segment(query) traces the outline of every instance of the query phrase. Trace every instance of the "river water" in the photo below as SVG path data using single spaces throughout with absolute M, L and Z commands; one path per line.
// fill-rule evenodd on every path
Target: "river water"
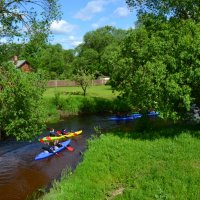
M 43 160 L 34 161 L 34 157 L 42 151 L 42 147 L 43 145 L 36 140 L 32 142 L 17 142 L 13 140 L 1 141 L 0 144 L 0 200 L 24 200 L 30 197 L 33 193 L 37 191 L 41 188 L 47 188 L 51 183 L 55 179 L 59 179 L 61 173 L 64 168 L 69 168 L 73 170 L 75 169 L 77 165 L 82 159 L 82 152 L 84 152 L 87 147 L 87 139 L 91 137 L 91 135 L 96 133 L 94 129 L 102 130 L 100 131 L 103 132 L 110 130 L 114 128 L 131 127 L 134 123 L 133 121 L 123 122 L 110 121 L 107 116 L 89 115 L 91 116 L 78 116 L 70 117 L 64 120 L 54 124 L 49 124 L 46 126 L 55 128 L 55 130 L 59 130 L 65 128 L 69 131 L 73 131 L 82 130 L 83 134 L 72 139 L 71 145 L 75 148 L 75 151 L 71 152 L 64 150 L 57 157 L 56 155 Z M 44 131 L 40 137 L 48 134 Z

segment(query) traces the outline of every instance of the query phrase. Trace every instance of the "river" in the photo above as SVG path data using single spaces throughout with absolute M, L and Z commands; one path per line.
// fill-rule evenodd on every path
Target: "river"
M 102 130 L 100 131 L 103 132 L 110 130 L 114 128 L 125 127 L 131 127 L 134 123 L 133 121 L 123 122 L 117 122 L 109 120 L 107 116 L 88 115 L 90 116 L 73 116 L 61 121 L 54 124 L 49 124 L 46 126 L 55 128 L 55 130 L 59 130 L 65 128 L 69 131 L 73 131 L 82 130 L 83 134 L 72 139 L 71 145 L 75 148 L 75 151 L 71 152 L 64 150 L 57 157 L 56 155 L 43 160 L 34 161 L 34 157 L 42 151 L 42 144 L 36 140 L 32 142 L 17 142 L 13 140 L 1 141 L 0 144 L 0 200 L 24 200 L 31 197 L 33 193 L 37 191 L 41 188 L 46 188 L 50 187 L 51 183 L 54 179 L 59 179 L 61 173 L 64 168 L 70 168 L 74 170 L 79 162 L 82 160 L 82 152 L 86 151 L 87 145 L 87 139 L 91 137 L 91 135 L 96 133 L 94 129 Z M 40 137 L 48 134 L 45 130 Z

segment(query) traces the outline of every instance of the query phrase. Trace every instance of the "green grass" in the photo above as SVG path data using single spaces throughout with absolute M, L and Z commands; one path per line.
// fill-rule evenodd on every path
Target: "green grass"
M 53 121 L 58 120 L 63 117 L 70 115 L 75 115 L 85 113 L 90 114 L 105 113 L 109 113 L 119 111 L 130 111 L 130 108 L 126 102 L 116 98 L 118 93 L 113 93 L 110 86 L 104 85 L 99 86 L 92 86 L 88 88 L 87 96 L 83 96 L 83 90 L 79 87 L 64 87 L 52 88 L 48 88 L 44 94 L 44 99 L 48 116 L 47 121 Z
M 42 198 L 44 200 L 96 200 L 112 199 L 119 200 L 130 200 L 134 199 L 142 200 L 148 199 L 193 200 L 200 199 L 200 139 L 199 141 L 200 131 L 190 130 L 181 130 L 171 133 L 169 129 L 159 131 L 152 131 L 147 133 L 123 132 L 109 133 L 89 141 L 88 149 L 85 153 L 83 162 L 79 164 L 75 172 L 62 179 L 60 183 L 56 183 L 49 193 Z
M 93 97 L 99 97 L 107 99 L 112 99 L 116 97 L 118 93 L 116 92 L 113 93 L 111 87 L 107 85 L 101 85 L 99 86 L 94 86 L 88 87 L 87 91 L 86 96 Z M 57 93 L 59 93 L 62 95 L 60 96 L 73 95 L 77 95 L 81 96 L 83 95 L 83 91 L 80 86 L 73 87 L 69 86 L 71 87 L 63 87 L 51 88 L 47 88 L 46 92 L 44 93 L 44 97 L 55 97 L 53 96 Z

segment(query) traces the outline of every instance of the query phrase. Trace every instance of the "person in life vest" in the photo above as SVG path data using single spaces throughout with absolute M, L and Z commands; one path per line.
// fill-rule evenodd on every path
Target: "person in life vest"
M 58 141 L 60 140 L 56 140 L 55 139 L 53 148 L 54 150 L 59 149 L 57 148 L 64 146 Z
M 62 135 L 66 135 L 67 134 L 67 130 L 66 129 L 62 129 L 61 132 Z
M 45 142 L 43 147 L 42 148 L 45 152 L 52 153 L 56 152 L 55 151 L 54 147 L 52 145 L 51 146 L 49 142 Z
M 49 130 L 49 134 L 51 137 L 55 137 L 56 135 L 56 133 L 54 129 L 55 128 L 51 128 L 50 132 Z

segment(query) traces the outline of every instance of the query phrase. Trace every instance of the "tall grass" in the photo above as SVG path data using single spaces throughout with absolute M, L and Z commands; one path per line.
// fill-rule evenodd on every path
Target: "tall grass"
M 110 133 L 89 141 L 88 146 L 88 150 L 84 155 L 84 161 L 79 165 L 74 173 L 61 181 L 61 183 L 54 188 L 52 188 L 50 193 L 47 194 L 41 199 L 46 200 L 69 200 L 74 199 L 79 200 L 93 200 L 116 199 L 120 200 L 145 199 L 163 199 L 196 200 L 200 198 L 200 140 L 199 142 L 200 131 L 180 130 L 171 136 L 167 133 L 167 129 L 160 131 L 152 131 L 146 134 L 147 138 L 143 137 L 143 133 L 136 132 L 137 137 L 131 137 L 136 133 L 132 132 L 125 133 L 123 132 Z M 149 137 L 149 135 L 160 135 L 157 138 Z

